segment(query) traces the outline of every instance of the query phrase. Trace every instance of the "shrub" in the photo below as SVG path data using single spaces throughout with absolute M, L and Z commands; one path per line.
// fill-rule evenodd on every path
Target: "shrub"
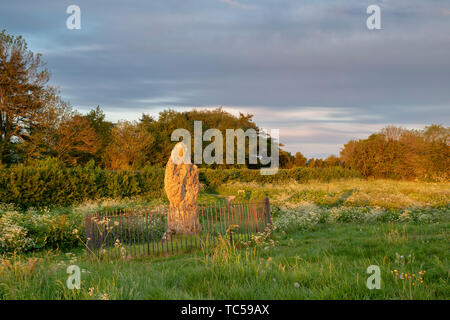
M 32 208 L 25 212 L 9 211 L 0 212 L 0 252 L 6 253 L 15 252 L 22 252 L 46 248 L 71 248 L 80 244 L 73 233 L 74 228 L 84 230 L 83 216 L 74 212 L 68 215 L 64 214 L 51 214 L 47 211 L 39 212 Z
M 22 220 L 22 215 L 16 212 L 9 212 L 3 215 L 0 219 L 0 252 L 19 252 L 28 250 L 33 247 L 33 241 L 28 235 L 27 229 L 21 226 L 19 220 Z
M 3 203 L 13 203 L 22 208 L 50 206 L 56 205 L 65 206 L 91 199 L 128 197 L 137 196 L 159 197 L 163 196 L 163 189 L 164 173 L 162 168 L 146 168 L 140 171 L 120 171 L 104 170 L 95 166 L 91 163 L 84 167 L 77 166 L 68 168 L 61 163 L 53 159 L 47 159 L 28 166 L 22 164 L 8 168 L 0 168 L 0 197 Z

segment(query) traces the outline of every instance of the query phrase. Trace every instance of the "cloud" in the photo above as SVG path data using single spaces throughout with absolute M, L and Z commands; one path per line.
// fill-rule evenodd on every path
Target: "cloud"
M 0 20 L 9 33 L 24 35 L 31 49 L 42 54 L 52 75 L 50 84 L 60 86 L 62 97 L 83 112 L 100 104 L 109 119 L 138 119 L 143 112 L 156 116 L 164 109 L 186 110 L 194 106 L 201 108 L 220 106 L 233 113 L 251 113 L 259 127 L 278 128 L 289 151 L 302 151 L 305 145 L 310 156 L 337 152 L 338 146 L 352 138 L 363 138 L 387 124 L 400 123 L 407 127 L 435 123 L 450 125 L 450 59 L 450 35 L 439 30 L 449 30 L 450 24 L 444 0 L 427 1 L 415 0 L 382 1 L 382 32 L 369 32 L 365 25 L 369 0 L 322 1 L 272 0 L 245 1 L 241 0 L 202 0 L 190 1 L 168 0 L 113 2 L 107 0 L 79 1 L 82 12 L 82 30 L 68 30 L 65 26 L 67 2 L 62 1 L 43 0 L 37 1 L 5 2 L 0 11 Z M 259 10 L 231 10 L 255 8 Z
M 221 2 L 237 8 L 246 9 L 252 8 L 250 6 L 242 4 L 234 0 L 218 0 Z

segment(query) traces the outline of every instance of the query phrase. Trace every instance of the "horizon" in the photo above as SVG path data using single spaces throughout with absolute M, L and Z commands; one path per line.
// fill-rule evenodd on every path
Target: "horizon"
M 142 3 L 131 1 L 126 4 L 118 2 L 58 1 L 47 0 L 39 2 L 26 1 L 1 4 L 0 21 L 8 33 L 23 36 L 33 52 L 40 52 L 52 76 L 50 84 L 59 87 L 62 98 L 83 114 L 99 105 L 109 121 L 138 120 L 142 113 L 157 117 L 159 112 L 169 108 L 179 111 L 220 107 L 236 116 L 239 112 L 253 114 L 254 123 L 263 128 L 280 129 L 280 142 L 286 145 L 283 149 L 294 154 L 298 151 L 310 158 L 325 158 L 332 154 L 337 155 L 345 143 L 352 139 L 362 139 L 388 125 L 401 126 L 408 129 L 421 129 L 430 124 L 450 125 L 450 58 L 450 34 L 436 30 L 450 30 L 450 5 L 444 1 L 377 1 L 382 11 L 382 29 L 369 31 L 366 27 L 366 8 L 375 1 L 320 1 L 312 3 L 288 0 L 275 4 L 271 1 L 198 0 L 185 3 L 170 0 L 162 2 Z M 81 30 L 70 30 L 66 28 L 67 8 L 71 3 L 81 7 Z

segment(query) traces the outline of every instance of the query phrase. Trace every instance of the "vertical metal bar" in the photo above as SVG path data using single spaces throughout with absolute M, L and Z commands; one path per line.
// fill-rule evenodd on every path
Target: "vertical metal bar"
M 209 211 L 208 215 L 209 219 L 209 226 L 208 235 L 209 233 L 208 240 L 208 246 L 212 243 L 213 239 L 212 240 L 213 232 L 213 222 L 214 224 L 213 217 L 212 206 L 211 202 L 208 206 Z
M 270 208 L 270 204 L 269 199 L 267 196 L 265 199 L 265 210 L 267 218 L 267 222 L 270 226 L 268 227 L 272 228 L 272 222 Z
M 136 208 L 136 225 L 137 243 L 137 255 L 140 256 L 142 252 L 141 233 L 141 216 L 140 209 Z
M 86 244 L 86 249 L 88 254 L 90 255 L 93 248 L 92 244 L 93 238 L 92 233 L 92 216 L 91 214 L 87 214 L 85 217 L 85 226 Z
M 158 221 L 154 219 L 154 211 L 152 210 L 150 210 L 150 223 L 151 227 L 150 236 L 150 240 L 152 243 L 152 252 L 154 255 L 155 251 L 155 238 L 154 231 L 155 233 L 154 221 Z M 156 230 L 158 230 L 157 227 Z
M 140 241 L 141 255 L 143 256 L 145 255 L 146 247 L 145 235 L 146 231 L 146 225 L 145 212 L 143 208 L 141 208 L 140 211 L 139 217 L 140 231 L 141 229 L 140 235 L 141 239 Z
M 132 220 L 132 230 L 133 240 L 133 245 L 134 257 L 136 257 L 136 230 L 135 219 L 135 215 L 134 208 L 131 208 Z
M 207 206 L 208 227 L 207 238 L 206 243 L 208 247 L 211 245 L 212 239 L 213 230 L 212 211 L 212 205 L 210 201 Z
M 245 230 L 244 219 L 243 219 L 245 211 L 245 202 L 242 202 L 239 206 L 239 231 L 240 237 L 244 237 L 242 236 L 245 235 Z
M 115 244 L 117 239 L 118 240 L 120 241 L 119 231 L 120 225 L 120 217 L 118 211 L 117 214 L 115 218 L 116 223 L 117 221 L 117 226 L 115 226 L 114 231 L 114 242 Z M 116 252 L 116 258 L 120 258 L 120 248 L 118 245 Z
M 134 255 L 134 243 L 133 224 L 133 216 L 132 211 L 133 210 L 129 209 L 127 211 L 128 216 L 128 220 L 129 222 L 127 228 L 128 226 L 128 231 L 130 239 L 130 255 Z
M 166 251 L 168 254 L 169 249 L 168 251 L 168 241 L 170 241 L 166 239 L 165 244 L 166 242 Z M 161 249 L 164 250 L 164 248 Z
M 245 240 L 247 240 L 248 241 L 250 237 L 250 226 L 248 222 L 249 222 L 248 215 L 249 209 L 248 207 L 250 203 L 251 202 L 247 202 L 245 206 L 244 221 L 245 219 Z
M 218 222 L 219 220 L 217 216 L 217 201 L 214 201 L 213 206 L 214 204 L 214 208 L 213 213 L 214 211 L 213 219 L 213 223 L 214 229 L 213 227 L 214 235 L 214 242 L 215 246 L 217 244 L 218 226 Z
M 149 244 L 150 246 L 149 240 L 149 236 L 148 219 L 148 209 L 146 209 L 145 212 L 145 224 L 146 226 L 145 231 L 146 229 L 145 235 L 147 251 L 147 257 L 150 253 L 150 251 Z
M 114 241 L 114 230 L 113 215 L 114 211 L 109 211 L 109 215 L 108 217 L 109 221 L 108 224 L 108 228 L 111 230 L 108 232 L 109 254 L 112 256 L 114 256 L 115 252 Z
M 130 255 L 132 255 L 134 254 L 133 249 L 134 251 L 134 239 L 132 230 L 133 228 L 133 218 L 132 211 L 131 209 L 127 209 L 128 222 L 127 227 L 127 231 L 129 235 L 130 243 Z
M 263 232 L 264 230 L 264 212 L 265 210 L 264 205 L 265 204 L 261 203 L 260 210 L 258 212 L 258 225 L 260 232 Z
M 159 210 L 159 218 L 158 223 L 161 224 L 164 229 L 164 230 L 168 230 L 165 228 L 166 224 L 164 219 L 165 219 L 164 215 L 161 215 L 161 210 Z M 157 242 L 157 252 L 159 255 L 160 249 L 160 243 L 161 245 L 161 253 L 162 251 L 163 245 L 163 241 L 162 236 Z M 171 210 L 169 209 L 168 209 L 169 211 Z
M 139 255 L 142 255 L 143 253 L 144 246 L 143 241 L 143 234 L 144 226 L 142 222 L 142 209 L 138 209 L 137 214 L 137 223 L 138 239 L 138 243 Z
M 235 212 L 234 205 L 230 204 L 232 205 L 229 205 L 230 211 L 230 224 L 229 228 L 230 238 L 230 245 L 234 244 L 233 243 L 233 241 L 232 232 L 234 228 L 233 227 L 235 218 L 234 220 Z
M 231 228 L 230 215 L 231 206 L 227 203 L 226 205 L 227 215 L 226 213 L 227 218 L 227 222 L 228 226 L 227 230 L 230 232 L 231 232 Z M 230 236 L 230 242 L 231 244 L 231 240 L 232 240 Z
M 136 208 L 136 225 L 137 243 L 137 255 L 140 256 L 142 252 L 142 248 L 141 237 L 142 234 L 141 229 L 141 222 L 140 209 Z
M 123 232 L 124 228 L 123 223 L 123 218 L 121 213 L 118 213 L 119 219 L 119 241 L 121 242 L 122 246 L 126 246 L 126 239 L 124 239 Z M 120 253 L 119 251 L 119 256 L 121 255 L 121 251 Z M 119 250 L 120 251 L 120 247 Z
M 101 217 L 99 221 L 103 222 L 100 225 L 99 229 L 101 228 L 103 233 L 99 234 L 100 238 L 100 251 L 99 256 L 102 256 L 103 254 L 102 249 L 104 245 L 104 227 L 103 221 L 104 217 L 104 212 L 101 212 Z
M 209 203 L 207 206 L 207 214 L 206 212 L 207 217 L 208 225 L 206 241 L 206 246 L 209 247 L 210 245 L 210 240 L 212 233 L 212 227 L 211 223 L 212 223 L 210 215 L 211 215 L 211 206 Z
M 156 222 L 158 226 L 158 230 L 162 229 L 164 226 L 165 225 L 161 226 L 162 221 L 160 211 L 161 213 L 161 208 L 158 208 L 157 212 L 155 213 L 157 216 Z M 159 252 L 159 242 L 162 237 L 161 238 L 158 236 L 159 237 L 155 237 L 155 241 L 156 253 L 157 255 Z
M 111 236 L 113 257 L 117 258 L 118 254 L 118 248 L 115 246 L 116 242 L 116 228 L 115 224 L 117 217 L 117 216 L 115 213 L 111 218 L 112 225 L 111 226 Z
M 173 235 L 170 239 L 172 254 L 174 252 L 173 241 L 174 243 L 175 236 Z
M 218 223 L 219 221 L 218 226 L 219 230 L 218 234 L 222 235 L 223 226 L 222 211 L 222 207 L 220 202 L 218 202 Z
M 255 228 L 255 232 L 258 232 L 258 226 L 257 211 L 257 204 L 255 203 L 253 208 L 254 224 Z

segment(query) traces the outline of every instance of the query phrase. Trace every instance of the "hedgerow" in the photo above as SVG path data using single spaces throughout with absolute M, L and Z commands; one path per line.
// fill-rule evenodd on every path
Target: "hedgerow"
M 52 159 L 43 161 L 31 166 L 19 165 L 0 169 L 0 203 L 13 203 L 21 208 L 51 206 L 64 206 L 83 201 L 92 199 L 142 196 L 155 198 L 163 196 L 164 171 L 160 168 L 149 167 L 139 171 L 122 171 L 104 170 L 95 166 L 91 163 L 85 166 L 66 167 L 58 161 Z
M 227 169 L 223 170 L 213 169 L 200 169 L 200 179 L 209 187 L 216 187 L 228 182 L 246 182 L 269 183 L 278 183 L 291 182 L 293 181 L 301 183 L 307 182 L 312 180 L 317 181 L 326 182 L 338 179 L 355 178 L 362 178 L 362 175 L 356 171 L 339 167 L 316 168 L 296 167 L 298 168 L 286 169 L 279 169 L 277 173 L 273 175 L 261 175 L 259 170 L 245 169 Z
M 164 190 L 164 168 L 148 167 L 138 171 L 128 170 L 107 170 L 97 167 L 91 162 L 84 166 L 67 167 L 56 159 L 45 159 L 30 165 L 21 164 L 9 167 L 0 168 L 0 203 L 12 203 L 21 208 L 49 206 L 65 206 L 84 201 L 105 198 L 119 198 L 139 196 L 150 198 L 158 198 L 165 197 Z M 362 177 L 358 172 L 338 167 L 328 168 L 306 168 L 280 169 L 276 175 L 261 175 L 259 170 L 243 169 L 200 169 L 200 180 L 209 188 L 214 188 L 231 181 L 267 183 L 276 183 L 292 181 L 307 182 L 312 180 L 323 181 L 330 181 L 336 179 Z

